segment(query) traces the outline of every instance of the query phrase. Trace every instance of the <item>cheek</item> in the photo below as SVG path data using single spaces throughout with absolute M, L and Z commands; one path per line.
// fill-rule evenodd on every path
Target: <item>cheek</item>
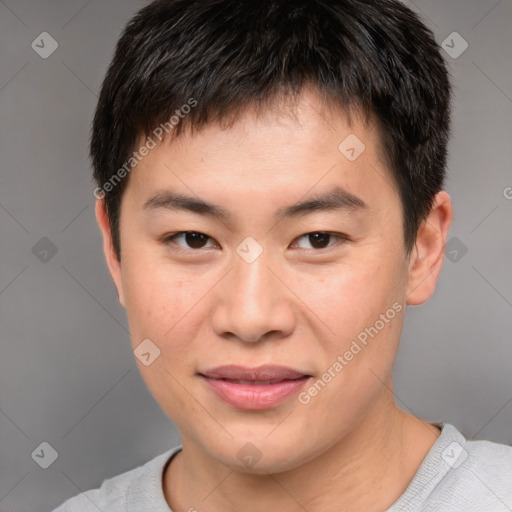
M 145 267 L 149 270 L 144 271 L 142 266 L 127 268 L 126 279 L 127 286 L 126 306 L 133 349 L 143 340 L 149 338 L 160 350 L 159 358 L 155 362 L 156 370 L 139 365 L 141 372 L 149 387 L 155 382 L 154 392 L 158 395 L 160 392 L 158 388 L 159 382 L 166 382 L 165 388 L 174 389 L 174 384 L 170 374 L 177 376 L 190 373 L 197 363 L 197 354 L 202 352 L 200 344 L 203 338 L 198 332 L 204 325 L 208 312 L 207 292 L 212 286 L 207 280 L 201 280 L 196 274 L 187 276 L 180 275 L 168 265 L 158 266 L 154 263 Z M 179 386 L 175 389 L 176 396 L 180 394 Z
M 137 343 L 139 338 L 150 338 L 159 343 L 171 337 L 175 326 L 179 326 L 180 319 L 182 319 L 190 308 L 189 304 L 190 300 L 186 292 L 187 288 L 182 280 L 177 278 L 166 268 L 153 261 L 137 260 L 127 258 L 123 267 L 123 285 L 128 319 L 132 336 L 133 344 Z
M 371 257 L 360 258 L 350 264 L 344 265 L 332 272 L 329 279 L 325 277 L 315 282 L 308 283 L 307 305 L 327 326 L 323 340 L 325 358 L 322 362 L 327 370 L 337 359 L 338 355 L 346 354 L 347 364 L 342 373 L 351 374 L 350 385 L 356 388 L 367 382 L 370 366 L 379 375 L 387 374 L 393 363 L 400 337 L 405 309 L 403 294 L 403 269 L 396 258 L 384 258 L 381 253 Z
M 393 262 L 384 260 L 379 256 L 373 257 L 360 257 L 331 268 L 328 275 L 323 276 L 319 279 L 303 279 L 304 301 L 315 312 L 322 313 L 321 318 L 338 323 L 343 323 L 346 327 L 355 326 L 360 326 L 389 307 L 400 297 L 401 281 L 400 273 Z
M 142 262 L 126 262 L 124 281 L 126 288 L 126 307 L 133 350 L 145 339 L 150 339 L 159 349 L 159 354 L 150 365 L 146 366 L 142 362 L 136 361 L 140 372 L 148 388 L 159 404 L 179 419 L 181 411 L 193 409 L 194 405 L 190 403 L 190 396 L 184 392 L 181 384 L 194 366 L 194 350 L 191 350 L 191 341 L 197 337 L 193 330 L 198 323 L 197 315 L 201 313 L 196 294 L 190 292 L 190 283 L 177 277 L 164 267 L 153 264 L 147 265 Z

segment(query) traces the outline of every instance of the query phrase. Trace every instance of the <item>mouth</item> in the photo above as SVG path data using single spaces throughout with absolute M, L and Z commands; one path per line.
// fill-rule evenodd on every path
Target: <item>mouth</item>
M 312 376 L 299 370 L 281 366 L 267 365 L 254 368 L 250 368 L 232 365 L 227 365 L 204 371 L 198 374 L 204 381 L 215 396 L 229 405 L 238 409 L 253 410 L 262 410 L 272 408 L 282 403 L 298 392 Z
M 250 380 L 228 379 L 224 378 L 216 380 L 221 380 L 232 383 L 242 385 L 256 385 L 256 386 L 276 384 L 287 381 L 299 380 L 307 377 L 305 376 L 294 379 L 282 379 L 260 380 Z
M 264 365 L 257 367 L 247 367 L 235 365 L 224 365 L 200 372 L 200 375 L 210 378 L 221 379 L 235 381 L 246 381 L 251 383 L 262 382 L 277 383 L 284 380 L 293 380 L 308 376 L 305 372 L 288 367 L 276 365 Z

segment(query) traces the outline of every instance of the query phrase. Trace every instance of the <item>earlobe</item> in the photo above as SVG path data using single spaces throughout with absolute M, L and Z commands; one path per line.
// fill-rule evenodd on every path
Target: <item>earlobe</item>
M 112 241 L 110 221 L 109 220 L 104 201 L 103 199 L 97 199 L 96 201 L 95 208 L 96 218 L 103 237 L 103 248 L 106 261 L 111 277 L 116 287 L 120 303 L 126 308 L 123 291 L 122 280 L 121 266 L 114 249 Z
M 436 196 L 431 210 L 427 218 L 422 222 L 417 234 L 416 242 L 410 256 L 408 275 L 408 282 L 406 302 L 410 305 L 418 305 L 424 303 L 433 295 L 444 259 L 444 253 L 448 231 L 452 222 L 453 214 L 450 197 L 446 191 L 440 191 Z

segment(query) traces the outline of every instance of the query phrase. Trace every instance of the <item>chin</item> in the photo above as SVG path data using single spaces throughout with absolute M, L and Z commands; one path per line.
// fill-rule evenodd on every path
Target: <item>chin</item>
M 264 439 L 268 434 L 269 430 L 265 430 L 264 434 L 256 437 L 246 436 L 236 436 L 228 441 L 225 446 L 221 445 L 210 446 L 209 452 L 211 456 L 233 471 L 257 475 L 274 474 L 292 470 L 298 467 L 315 456 L 306 451 L 302 441 L 293 437 L 284 438 Z

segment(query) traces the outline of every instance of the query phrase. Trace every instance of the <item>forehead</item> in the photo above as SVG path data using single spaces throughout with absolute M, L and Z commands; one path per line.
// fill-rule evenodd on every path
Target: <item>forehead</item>
M 232 124 L 226 127 L 216 123 L 207 124 L 196 131 L 183 131 L 177 139 L 168 138 L 151 150 L 131 173 L 127 193 L 136 198 L 139 207 L 147 210 L 148 203 L 155 205 L 166 191 L 173 191 L 212 205 L 224 205 L 235 204 L 235 198 L 263 207 L 262 200 L 285 212 L 283 204 L 290 204 L 290 199 L 304 199 L 341 188 L 346 192 L 344 200 L 348 204 L 350 195 L 371 206 L 372 201 L 363 198 L 378 195 L 397 198 L 394 179 L 382 160 L 378 134 L 373 126 L 354 111 L 349 117 L 341 110 L 325 104 L 314 91 L 306 90 L 293 103 L 287 102 L 275 103 L 272 107 L 262 110 L 248 109 Z M 229 217 L 229 206 L 216 209 Z

